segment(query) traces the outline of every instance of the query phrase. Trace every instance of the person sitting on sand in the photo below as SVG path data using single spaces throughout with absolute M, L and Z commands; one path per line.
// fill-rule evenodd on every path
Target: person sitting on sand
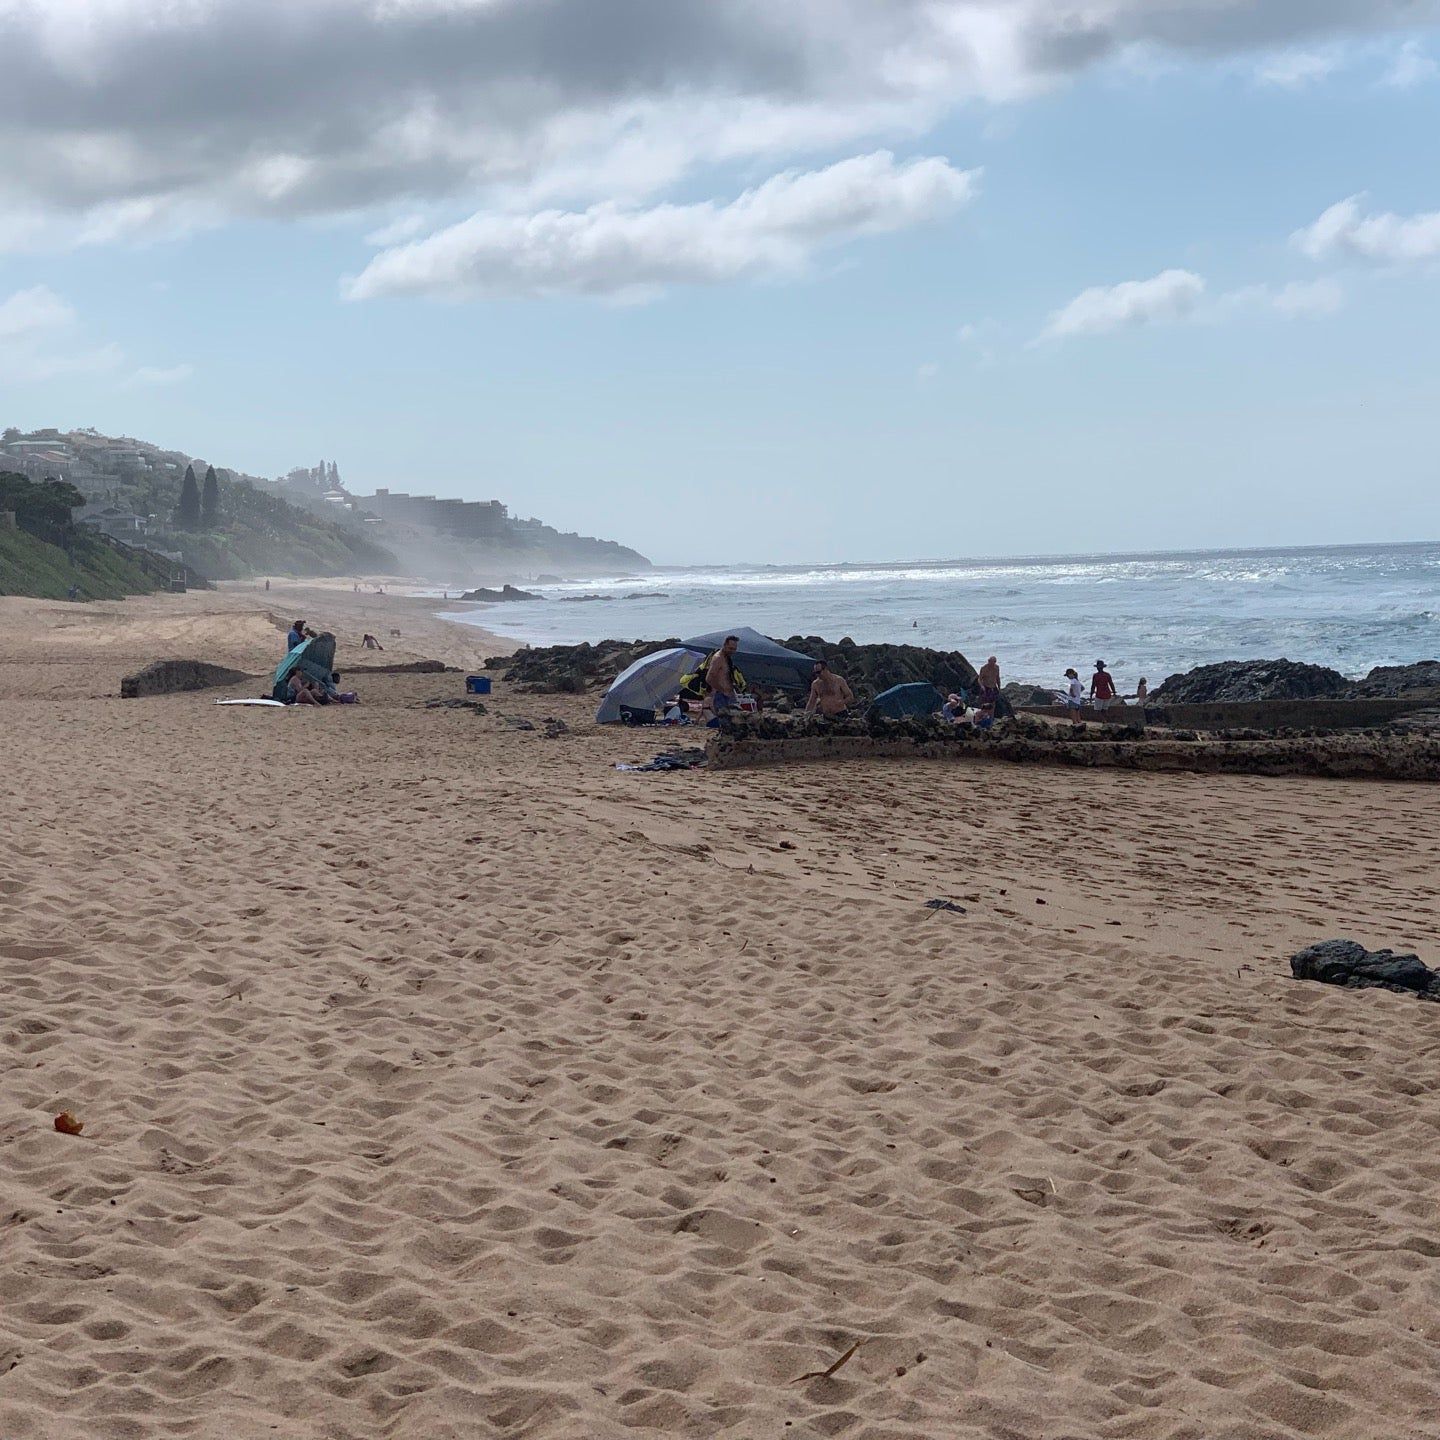
M 805 713 L 811 714 L 818 710 L 826 718 L 840 718 L 846 715 L 854 699 L 853 693 L 845 680 L 830 670 L 826 661 L 816 660 L 813 671 L 813 678 Z
M 1118 698 L 1113 678 L 1108 671 L 1103 660 L 1096 660 L 1095 670 L 1090 687 L 1090 699 L 1095 710 L 1105 712 Z
M 968 707 L 965 697 L 961 694 L 952 692 L 947 697 L 946 701 L 941 710 L 942 718 L 949 723 L 956 724 L 964 723 Z
M 363 635 L 362 642 L 362 648 L 374 650 L 383 651 L 384 647 L 375 636 L 367 632 Z
M 329 703 L 329 698 L 324 693 L 323 688 L 297 669 L 290 674 L 288 685 L 291 703 L 303 705 L 318 705 Z

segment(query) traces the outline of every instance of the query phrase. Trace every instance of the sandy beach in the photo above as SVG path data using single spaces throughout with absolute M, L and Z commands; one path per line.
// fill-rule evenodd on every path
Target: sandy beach
M 425 704 L 463 696 L 462 674 L 359 675 L 366 662 L 436 658 L 467 669 L 511 645 L 432 617 L 430 601 L 280 585 L 82 605 L 0 598 L 0 725 L 8 773 L 0 827 L 0 1436 L 5 1440 L 471 1440 L 475 1437 L 844 1436 L 857 1440 L 1413 1440 L 1440 1435 L 1440 1006 L 1292 981 L 1287 956 L 1336 935 L 1440 959 L 1435 926 L 1440 819 L 1434 786 L 892 761 L 670 774 L 617 772 L 678 737 L 594 728 L 592 701 L 494 690 L 484 712 Z M 121 701 L 120 676 L 166 656 L 269 671 L 295 615 L 334 632 L 361 705 L 323 710 L 217 707 L 218 691 Z M 85 1122 L 79 1137 L 52 1128 L 66 1108 Z

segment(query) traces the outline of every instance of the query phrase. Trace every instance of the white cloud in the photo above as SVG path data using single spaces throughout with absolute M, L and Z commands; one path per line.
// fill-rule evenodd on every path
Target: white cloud
M 1291 235 L 1292 243 L 1312 259 L 1320 260 L 1338 256 L 1351 256 L 1377 263 L 1400 265 L 1423 263 L 1440 259 L 1440 212 L 1429 212 L 1407 217 L 1388 212 L 1371 215 L 1362 214 L 1360 196 L 1353 196 L 1328 208 L 1315 222 Z
M 1292 282 L 1272 291 L 1269 297 L 1270 308 L 1285 318 L 1323 317 L 1338 312 L 1344 304 L 1344 291 L 1336 281 L 1327 278 L 1311 282 Z
M 64 377 L 114 374 L 125 364 L 125 353 L 118 344 L 86 338 L 74 307 L 46 285 L 40 284 L 16 291 L 0 302 L 0 379 L 9 384 L 42 382 Z M 188 365 L 165 370 L 144 367 L 134 372 L 129 383 L 169 383 L 189 375 Z
M 1433 81 L 1440 75 L 1440 66 L 1423 48 L 1418 41 L 1412 39 L 1404 42 L 1397 51 L 1384 77 L 1383 83 L 1395 88 L 1405 90 Z
M 1256 69 L 1257 76 L 1262 82 L 1288 89 L 1296 89 L 1329 78 L 1342 64 L 1341 55 L 1335 51 L 1285 51 L 1267 58 Z
M 800 274 L 817 250 L 862 236 L 902 229 L 949 213 L 973 196 L 978 172 L 959 171 L 937 156 L 899 163 L 883 150 L 811 172 L 786 171 L 724 204 L 712 201 L 634 209 L 608 203 L 577 212 L 550 210 L 529 214 L 481 213 L 422 240 L 382 251 L 346 289 L 352 300 L 404 293 L 447 296 L 580 294 L 616 298 L 643 298 L 670 286 Z
M 934 380 L 940 372 L 940 366 L 934 362 L 926 362 L 917 366 L 916 373 L 917 382 L 924 384 Z
M 1222 319 L 1234 314 L 1253 313 L 1272 314 L 1284 319 L 1319 318 L 1335 314 L 1343 307 L 1344 291 L 1338 282 L 1328 277 L 1309 282 L 1292 282 L 1279 286 L 1262 284 L 1243 287 L 1220 296 L 1214 308 L 1213 318 Z
M 141 366 L 134 370 L 127 379 L 127 385 L 134 387 L 162 387 L 182 383 L 194 374 L 193 366 L 186 362 L 168 367 Z
M 1163 63 L 1244 63 L 1262 55 L 1274 79 L 1296 83 L 1386 37 L 1414 36 L 1440 19 L 1438 0 L 830 0 L 423 0 L 0 0 L 0 204 L 8 220 L 0 245 L 108 244 L 251 216 L 385 216 L 442 206 L 580 210 L 599 202 L 638 204 L 712 164 L 763 163 L 775 168 L 844 149 L 914 140 L 965 101 L 1013 102 L 1099 65 L 1155 56 Z
M 1149 279 L 1128 281 L 1113 285 L 1088 288 L 1051 315 L 1041 335 L 1041 340 L 1057 340 L 1112 331 L 1119 328 L 1180 320 L 1195 314 L 1205 292 L 1205 282 L 1199 275 L 1183 269 L 1168 269 Z
M 75 313 L 72 307 L 46 286 L 38 285 L 17 291 L 0 303 L 0 340 L 11 341 L 45 331 L 51 331 L 66 327 L 75 321 Z

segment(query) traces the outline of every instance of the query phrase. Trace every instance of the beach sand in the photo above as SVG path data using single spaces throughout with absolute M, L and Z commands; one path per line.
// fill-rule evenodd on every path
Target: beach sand
M 1291 981 L 1287 955 L 1331 935 L 1415 950 L 1433 964 L 1440 820 L 1434 787 L 892 761 L 718 773 L 629 774 L 612 767 L 696 735 L 594 730 L 583 700 L 495 691 L 486 713 L 424 706 L 463 693 L 460 674 L 356 676 L 364 662 L 432 656 L 469 668 L 495 641 L 430 618 L 423 601 L 276 587 L 80 606 L 0 599 L 0 723 L 7 774 L 0 832 L 0 1428 L 4 1440 L 709 1436 L 985 1437 L 989 1440 L 1408 1440 L 1440 1434 L 1440 1006 Z M 266 671 L 298 613 L 337 634 L 362 705 L 321 711 L 217 707 L 213 692 L 120 701 L 119 676 L 168 655 Z M 63 1108 L 85 1122 L 79 1138 L 52 1129 Z M 382 636 L 383 658 L 357 651 L 362 629 Z

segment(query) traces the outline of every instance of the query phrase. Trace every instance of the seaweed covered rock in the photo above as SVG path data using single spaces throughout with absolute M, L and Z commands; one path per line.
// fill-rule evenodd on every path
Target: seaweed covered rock
M 1350 689 L 1350 682 L 1338 671 L 1326 667 L 1282 659 L 1275 660 L 1229 661 L 1194 668 L 1187 673 L 1170 675 L 1149 698 L 1150 704 L 1209 704 L 1341 697 Z
M 236 684 L 252 678 L 243 672 L 194 660 L 160 660 L 121 680 L 121 698 L 134 698 L 162 694 L 199 690 Z

